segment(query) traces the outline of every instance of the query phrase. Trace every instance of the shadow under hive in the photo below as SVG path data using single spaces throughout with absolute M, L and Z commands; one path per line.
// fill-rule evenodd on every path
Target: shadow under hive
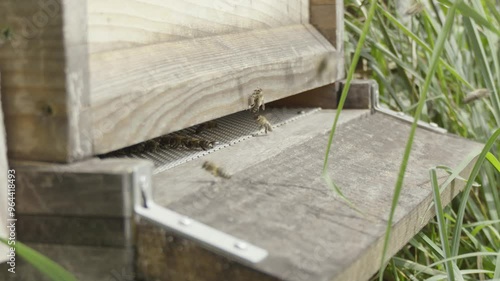
M 180 146 L 178 148 L 162 147 L 152 151 L 135 152 L 127 153 L 126 157 L 151 160 L 155 166 L 154 175 L 179 165 L 198 158 L 247 139 L 263 134 L 263 131 L 254 119 L 250 111 L 241 111 L 215 120 L 217 123 L 217 128 L 207 129 L 198 134 L 195 133 L 199 124 L 171 134 L 174 135 L 187 135 L 216 142 L 213 148 L 205 150 L 197 149 L 190 149 Z M 271 124 L 273 128 L 278 127 L 321 110 L 320 108 L 271 108 L 259 114 L 266 117 Z

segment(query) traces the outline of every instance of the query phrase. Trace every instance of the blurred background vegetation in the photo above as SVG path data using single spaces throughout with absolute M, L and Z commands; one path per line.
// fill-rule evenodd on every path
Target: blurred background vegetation
M 462 2 L 458 7 L 438 65 L 431 82 L 421 117 L 425 121 L 434 122 L 455 134 L 484 143 L 489 139 L 495 129 L 500 128 L 500 0 L 472 0 Z M 374 19 L 371 24 L 356 72 L 357 78 L 377 80 L 380 88 L 381 101 L 389 108 L 412 115 L 417 107 L 420 92 L 429 69 L 429 63 L 439 35 L 444 32 L 444 24 L 447 13 L 452 3 L 446 0 L 417 2 L 403 0 L 399 1 L 378 1 Z M 463 225 L 459 226 L 462 230 L 459 245 L 450 245 L 459 249 L 452 258 L 459 270 L 454 276 L 456 280 L 500 280 L 500 175 L 490 162 L 485 161 L 475 181 L 479 184 L 473 188 L 467 201 Z M 420 233 L 391 260 L 383 278 L 387 280 L 445 280 L 449 278 L 446 271 L 437 222 L 432 220 Z M 345 44 L 346 66 L 349 66 L 368 13 L 368 2 L 345 0 Z M 456 225 L 458 208 L 461 199 L 459 195 L 444 212 L 450 242 Z M 500 150 L 499 141 L 497 139 L 491 151 L 498 159 Z

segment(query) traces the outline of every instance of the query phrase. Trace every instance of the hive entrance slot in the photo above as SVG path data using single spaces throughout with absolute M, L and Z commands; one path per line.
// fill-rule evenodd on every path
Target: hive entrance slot
M 155 164 L 154 175 L 179 165 L 206 155 L 252 137 L 264 135 L 263 131 L 256 122 L 249 111 L 243 111 L 213 120 L 217 123 L 217 127 L 203 130 L 197 133 L 198 125 L 194 126 L 175 132 L 169 135 L 184 135 L 199 139 L 214 141 L 213 147 L 206 150 L 199 148 L 187 148 L 181 145 L 175 148 L 164 146 L 152 149 L 148 149 L 146 143 L 140 145 L 143 149 L 134 150 L 133 147 L 114 152 L 102 157 L 104 158 L 115 157 L 125 157 L 150 160 Z M 263 112 L 259 113 L 267 118 L 274 128 L 278 127 L 321 110 L 320 108 L 270 108 Z

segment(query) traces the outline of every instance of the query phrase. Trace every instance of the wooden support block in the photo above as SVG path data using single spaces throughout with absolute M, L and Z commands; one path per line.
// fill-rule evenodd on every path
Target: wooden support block
M 359 118 L 343 124 L 337 130 L 330 157 L 329 174 L 344 193 L 366 215 L 362 216 L 343 203 L 326 185 L 321 177 L 324 153 L 328 136 L 316 120 L 308 126 L 311 135 L 317 127 L 315 136 L 266 158 L 267 150 L 253 150 L 253 141 L 257 147 L 262 143 L 267 147 L 279 147 L 287 136 L 255 138 L 212 154 L 209 159 L 232 172 L 231 180 L 218 180 L 199 168 L 205 159 L 191 161 L 188 167 L 179 166 L 168 171 L 168 179 L 160 174 L 155 176 L 155 200 L 167 208 L 267 250 L 270 255 L 260 263 L 251 265 L 230 265 L 243 275 L 242 280 L 259 280 L 263 278 L 285 280 L 366 280 L 378 270 L 386 225 L 400 161 L 411 124 L 377 113 L 367 118 Z M 434 214 L 431 207 L 432 193 L 428 173 L 429 166 L 444 165 L 454 167 L 472 152 L 478 153 L 483 145 L 449 135 L 418 129 L 405 179 L 405 184 L 396 213 L 387 258 L 394 254 L 425 225 Z M 138 272 L 148 280 L 194 280 L 209 263 L 216 275 L 207 280 L 221 280 L 230 270 L 217 270 L 227 264 L 220 256 L 204 254 L 196 246 L 182 244 L 184 252 L 178 250 L 178 238 L 151 225 L 139 224 L 138 248 Z M 464 186 L 463 181 L 457 181 L 443 192 L 443 201 L 446 205 Z M 246 147 L 258 161 L 250 160 L 246 167 L 233 167 L 233 163 L 244 158 Z M 467 178 L 475 159 L 460 176 Z M 241 152 L 236 160 L 229 148 Z M 175 253 L 182 262 L 176 263 L 171 256 Z M 438 175 L 441 182 L 447 178 L 447 173 Z M 186 279 L 187 263 L 192 277 Z M 183 172 L 186 168 L 190 173 L 188 180 Z M 182 185 L 183 191 L 177 191 L 176 185 Z M 203 254 L 203 262 L 198 258 Z M 286 125 L 280 128 L 286 131 Z
M 17 161 L 12 163 L 18 177 L 17 196 L 17 213 L 20 218 L 17 230 L 20 239 L 27 242 L 99 246 L 130 247 L 132 243 L 133 197 L 132 187 L 138 184 L 139 176 L 151 177 L 153 166 L 151 162 L 143 160 L 123 159 L 92 159 L 90 160 L 67 165 Z
M 374 103 L 379 101 L 372 101 L 374 87 L 374 83 L 377 83 L 373 80 L 360 80 L 354 79 L 351 83 L 344 105 L 344 108 L 349 109 L 372 109 Z M 341 94 L 345 84 L 345 80 L 343 80 L 338 82 L 339 86 L 337 97 L 340 102 Z
M 338 101 L 336 86 L 335 84 L 330 84 L 325 86 L 314 89 L 275 101 L 269 104 L 270 107 L 320 107 L 324 109 L 333 109 L 337 108 L 337 99 Z

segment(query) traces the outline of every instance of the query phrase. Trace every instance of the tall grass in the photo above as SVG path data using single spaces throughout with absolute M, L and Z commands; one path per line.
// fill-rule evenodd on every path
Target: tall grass
M 369 7 L 360 1 L 346 0 L 345 4 L 346 10 L 346 40 L 345 49 L 347 65 L 361 66 L 366 65 L 357 61 L 354 45 L 367 66 L 359 72 L 365 78 L 375 78 L 380 86 L 381 100 L 390 108 L 411 114 L 418 118 L 437 123 L 451 132 L 489 144 L 483 151 L 463 194 L 453 202 L 451 208 L 440 207 L 439 193 L 440 187 L 433 181 L 437 222 L 432 222 L 420 233 L 389 263 L 387 272 L 381 271 L 378 278 L 389 280 L 500 280 L 500 178 L 498 157 L 500 149 L 497 137 L 500 131 L 493 132 L 500 124 L 500 2 L 492 0 L 446 1 L 448 0 L 417 2 L 399 1 L 371 2 Z M 393 206 L 397 203 L 399 192 L 403 185 L 403 178 L 415 128 L 413 123 L 396 185 Z M 489 97 L 479 97 L 476 93 L 489 93 Z M 391 232 L 387 231 L 386 242 L 390 239 Z M 473 189 L 474 181 L 481 185 Z M 430 170 L 432 180 L 435 170 Z M 353 66 L 347 74 L 352 74 Z

